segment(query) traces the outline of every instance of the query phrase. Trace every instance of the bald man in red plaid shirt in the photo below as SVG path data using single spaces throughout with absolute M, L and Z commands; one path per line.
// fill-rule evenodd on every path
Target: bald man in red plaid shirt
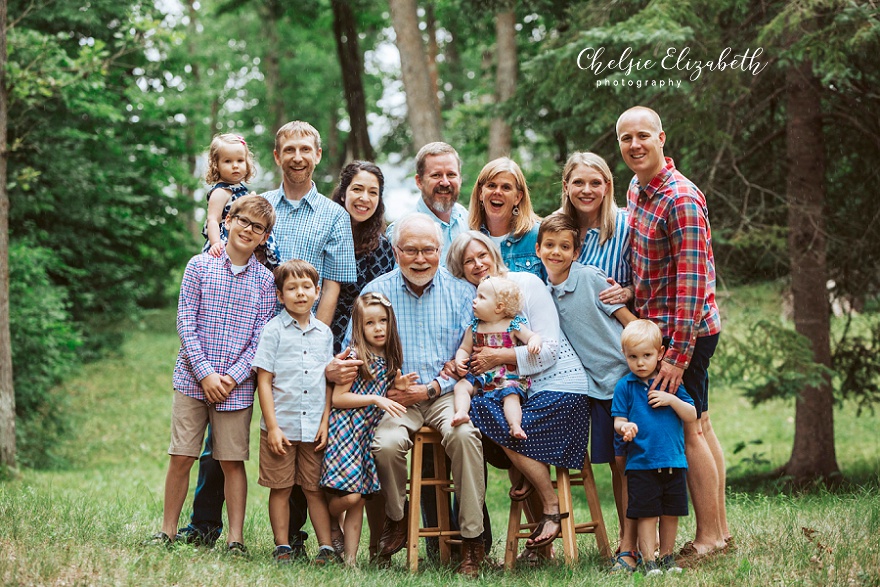
M 658 324 L 670 341 L 659 373 L 650 387 L 673 393 L 682 383 L 694 401 L 699 416 L 695 422 L 685 424 L 685 447 L 689 467 L 688 482 L 696 517 L 696 537 L 682 548 L 677 561 L 682 565 L 727 550 L 730 537 L 727 525 L 724 499 L 726 478 L 723 452 L 710 422 L 708 400 L 708 365 L 717 345 L 721 324 L 715 297 L 715 267 L 705 197 L 695 185 L 676 169 L 673 160 L 664 156 L 665 133 L 657 113 L 646 107 L 634 107 L 623 113 L 617 121 L 616 129 L 622 158 L 635 175 L 630 184 L 627 196 L 630 219 L 635 307 L 637 314 Z

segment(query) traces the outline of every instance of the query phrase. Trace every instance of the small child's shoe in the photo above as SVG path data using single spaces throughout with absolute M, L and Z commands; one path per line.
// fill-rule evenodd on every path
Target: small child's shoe
M 341 557 L 334 549 L 326 547 L 321 547 L 318 552 L 314 560 L 314 564 L 320 566 L 325 566 L 334 563 L 341 563 L 342 561 Z
M 248 552 L 245 546 L 240 542 L 234 541 L 227 544 L 226 552 L 231 555 L 238 556 L 247 556 Z
M 674 554 L 669 554 L 662 557 L 660 563 L 660 567 L 667 573 L 676 574 L 684 572 L 682 568 L 676 564 Z
M 654 576 L 658 576 L 663 574 L 659 564 L 654 560 L 644 562 L 643 568 L 645 575 L 649 577 Z

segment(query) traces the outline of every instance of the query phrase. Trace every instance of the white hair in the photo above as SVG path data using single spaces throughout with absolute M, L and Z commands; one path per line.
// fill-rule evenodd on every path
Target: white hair
M 394 223 L 392 233 L 392 244 L 397 245 L 399 241 L 400 235 L 403 231 L 411 225 L 417 225 L 421 224 L 426 226 L 430 226 L 437 242 L 438 248 L 442 249 L 443 240 L 441 228 L 438 223 L 431 219 L 431 217 L 423 213 L 415 212 L 406 215 L 398 221 Z

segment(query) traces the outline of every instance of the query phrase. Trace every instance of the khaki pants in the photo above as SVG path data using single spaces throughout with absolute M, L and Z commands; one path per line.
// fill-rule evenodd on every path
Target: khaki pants
M 376 430 L 372 448 L 378 471 L 382 493 L 386 501 L 386 515 L 396 522 L 403 518 L 408 476 L 406 458 L 413 445 L 411 435 L 424 425 L 430 426 L 441 433 L 443 446 L 452 463 L 452 474 L 459 503 L 459 524 L 463 538 L 478 538 L 483 532 L 483 505 L 485 497 L 484 463 L 480 432 L 469 422 L 453 428 L 450 423 L 453 415 L 453 393 L 449 392 L 434 400 L 427 400 L 408 407 L 403 417 L 395 418 L 386 413 Z M 420 504 L 410 504 L 414 508 L 418 508 Z M 418 515 L 415 510 L 410 515 Z

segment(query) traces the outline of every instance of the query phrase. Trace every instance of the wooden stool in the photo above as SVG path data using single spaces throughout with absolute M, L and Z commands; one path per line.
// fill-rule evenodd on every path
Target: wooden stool
M 605 558 L 611 558 L 611 553 L 589 456 L 585 458 L 584 468 L 581 472 L 571 475 L 568 469 L 556 467 L 556 481 L 552 482 L 558 493 L 560 514 L 569 513 L 569 516 L 561 520 L 561 536 L 563 543 L 563 553 L 566 564 L 574 565 L 578 559 L 577 534 L 590 533 L 595 535 L 599 552 Z M 528 538 L 538 523 L 522 523 L 523 502 L 511 501 L 505 556 L 505 569 L 514 569 L 520 541 Z M 584 487 L 591 518 L 589 522 L 575 523 L 571 487 L 579 485 Z
M 450 544 L 460 542 L 449 537 L 459 536 L 459 531 L 450 529 L 450 514 L 449 493 L 453 492 L 453 483 L 449 476 L 446 465 L 446 455 L 441 443 L 442 437 L 440 433 L 428 426 L 424 426 L 414 434 L 409 485 L 409 511 L 407 541 L 407 549 L 408 567 L 412 573 L 418 570 L 419 539 L 423 537 L 438 537 L 440 558 L 443 563 L 450 561 Z M 435 486 L 438 527 L 421 527 L 420 504 L 423 486 Z M 426 444 L 433 444 L 434 478 L 422 478 L 423 450 Z

